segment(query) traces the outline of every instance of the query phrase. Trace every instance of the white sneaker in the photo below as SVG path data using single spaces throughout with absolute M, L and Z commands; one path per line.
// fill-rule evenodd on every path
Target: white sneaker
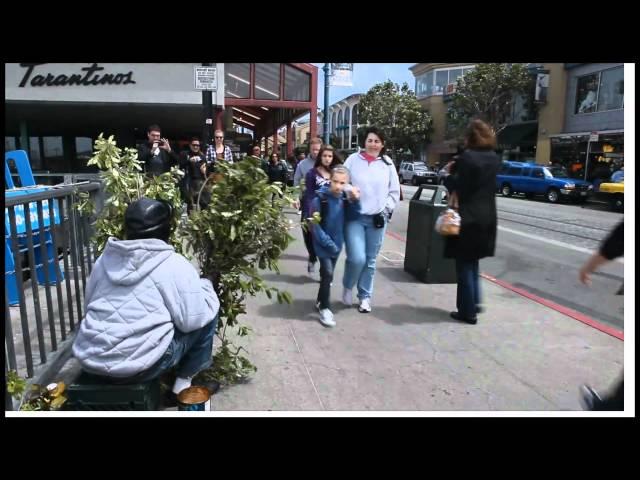
M 336 323 L 333 318 L 333 313 L 328 309 L 324 309 L 320 310 L 320 322 L 325 326 L 329 327 L 333 327 L 337 324 Z
M 342 300 L 344 304 L 348 307 L 352 307 L 353 304 L 353 300 L 352 291 L 353 290 L 344 288 L 343 291 Z
M 367 297 L 366 299 L 362 299 L 360 304 L 357 310 L 361 313 L 367 313 L 371 312 L 371 308 L 370 301 Z

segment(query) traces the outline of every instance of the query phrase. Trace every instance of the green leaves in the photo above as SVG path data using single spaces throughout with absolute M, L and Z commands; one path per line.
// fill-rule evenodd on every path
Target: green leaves
M 450 136 L 457 136 L 461 138 L 465 127 L 472 118 L 481 118 L 488 122 L 497 133 L 509 122 L 514 100 L 517 96 L 526 94 L 532 87 L 532 77 L 528 72 L 525 64 L 485 63 L 478 63 L 476 67 L 457 80 L 457 89 L 451 98 L 448 113 L 448 128 Z
M 428 113 L 423 110 L 414 93 L 406 82 L 401 86 L 389 80 L 385 82 L 375 85 L 361 98 L 359 105 L 359 113 L 364 125 L 375 125 L 382 129 L 387 138 L 386 143 L 387 150 L 394 150 L 398 148 L 415 150 L 419 144 L 429 140 L 429 136 L 433 130 L 432 119 Z
M 7 392 L 14 398 L 18 400 L 21 399 L 24 392 L 26 388 L 26 379 L 19 376 L 15 370 L 8 370 L 6 378 L 6 384 Z

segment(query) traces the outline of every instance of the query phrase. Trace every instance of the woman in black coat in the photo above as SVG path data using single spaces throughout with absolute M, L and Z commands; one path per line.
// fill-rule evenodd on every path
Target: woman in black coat
M 491 127 L 481 120 L 474 120 L 470 123 L 465 140 L 465 150 L 457 159 L 445 184 L 449 190 L 457 193 L 461 226 L 459 236 L 447 237 L 444 254 L 448 258 L 456 259 L 457 285 L 457 311 L 451 313 L 452 318 L 472 324 L 477 323 L 477 314 L 480 310 L 479 269 L 479 259 L 494 255 L 497 229 L 496 196 L 496 178 L 501 162 L 494 150 L 496 146 L 496 137 Z

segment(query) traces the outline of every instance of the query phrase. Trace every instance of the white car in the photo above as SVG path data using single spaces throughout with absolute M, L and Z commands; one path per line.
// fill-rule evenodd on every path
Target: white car
M 413 185 L 418 185 L 424 183 L 437 184 L 437 173 L 432 170 L 423 162 L 402 162 L 399 169 L 399 178 L 401 183 L 403 184 L 408 181 Z

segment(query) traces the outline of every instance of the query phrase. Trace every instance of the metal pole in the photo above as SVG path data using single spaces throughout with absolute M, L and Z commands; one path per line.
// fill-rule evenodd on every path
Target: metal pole
M 590 149 L 591 140 L 589 139 L 587 148 L 585 165 L 584 180 L 587 181 L 587 174 L 589 161 Z
M 211 133 L 213 126 L 213 105 L 212 92 L 208 90 L 204 90 L 202 93 L 203 113 L 204 117 L 203 134 L 201 139 L 203 144 L 202 151 L 205 152 L 207 147 L 210 143 L 211 139 Z M 203 66 L 211 66 L 211 63 L 202 63 Z
M 329 63 L 325 63 L 323 69 L 325 75 L 324 78 L 325 85 L 324 86 L 324 107 L 323 130 L 323 139 L 324 143 L 328 145 L 330 140 L 329 131 L 329 98 L 330 86 L 329 81 L 330 73 L 329 75 L 330 68 Z

